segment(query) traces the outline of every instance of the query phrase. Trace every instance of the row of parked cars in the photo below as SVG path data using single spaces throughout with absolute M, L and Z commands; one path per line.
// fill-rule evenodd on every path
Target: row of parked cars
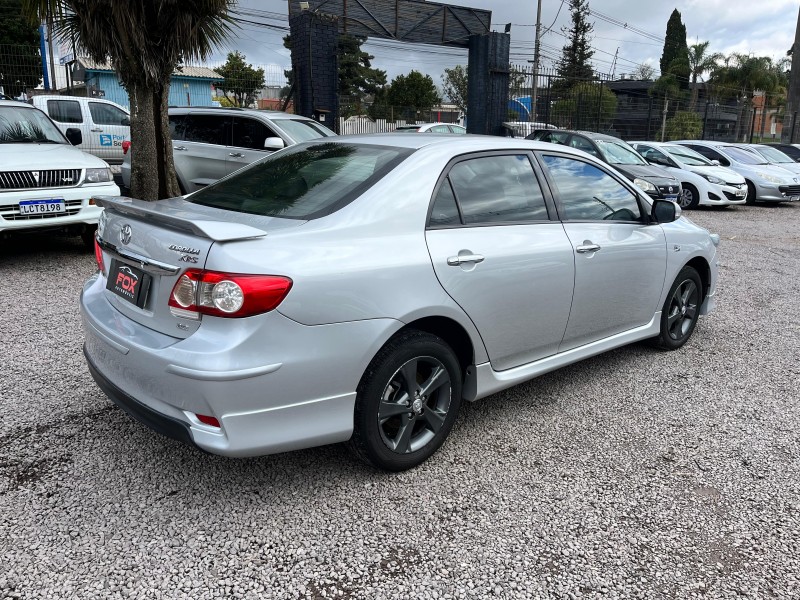
M 172 109 L 173 151 L 197 158 L 182 184 L 197 191 L 153 203 L 119 196 L 106 162 L 76 150 L 83 132 L 71 126 L 62 133 L 45 113 L 27 104 L 0 101 L 0 159 L 15 168 L 0 175 L 4 226 L 98 225 L 92 241 L 98 270 L 83 286 L 80 303 L 87 367 L 100 388 L 119 407 L 152 429 L 211 452 L 236 458 L 348 441 L 355 454 L 380 469 L 399 470 L 414 467 L 433 455 L 449 434 L 463 401 L 473 401 L 562 366 L 632 342 L 647 340 L 663 350 L 676 350 L 688 341 L 699 318 L 715 307 L 719 237 L 680 217 L 681 178 L 658 172 L 631 147 L 612 139 L 593 139 L 595 153 L 580 147 L 576 133 L 562 145 L 486 136 L 391 134 L 339 137 L 300 117 L 236 110 Z M 229 164 L 217 178 L 201 169 L 204 158 Z M 65 206 L 75 200 L 77 212 L 67 216 Z
M 700 205 L 713 206 L 724 206 L 747 203 L 800 201 L 800 164 L 775 146 L 763 144 L 736 144 L 713 141 L 685 140 L 670 142 L 633 141 L 625 142 L 618 138 L 598 133 L 561 130 L 541 129 L 530 134 L 527 138 L 578 148 L 613 166 L 651 196 L 672 198 L 684 208 L 694 208 Z

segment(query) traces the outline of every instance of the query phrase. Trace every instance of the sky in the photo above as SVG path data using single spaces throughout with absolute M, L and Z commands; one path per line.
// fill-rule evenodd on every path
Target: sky
M 654 66 L 657 76 L 667 21 L 674 8 L 678 10 L 687 29 L 687 43 L 710 41 L 709 51 L 726 54 L 737 52 L 781 59 L 793 44 L 800 6 L 798 0 L 589 0 L 589 7 L 598 13 L 588 19 L 594 25 L 591 44 L 595 51 L 592 61 L 597 72 L 619 76 L 630 73 L 641 63 Z M 272 25 L 268 28 L 244 22 L 211 61 L 222 63 L 228 50 L 243 51 L 251 64 L 267 67 L 267 84 L 282 85 L 282 70 L 290 65 L 290 54 L 282 47 L 283 27 L 287 27 L 287 0 L 238 0 L 242 10 L 259 12 L 243 18 Z M 362 47 L 375 56 L 373 66 L 387 71 L 388 80 L 415 69 L 430 75 L 438 85 L 445 68 L 467 63 L 467 49 L 407 44 L 384 40 L 370 40 Z M 511 58 L 513 63 L 522 64 L 533 59 L 537 1 L 533 0 L 441 0 L 445 3 L 492 10 L 492 30 L 503 31 L 505 23 L 511 23 Z M 542 66 L 546 68 L 554 66 L 566 41 L 562 29 L 568 27 L 570 21 L 569 0 L 542 0 Z

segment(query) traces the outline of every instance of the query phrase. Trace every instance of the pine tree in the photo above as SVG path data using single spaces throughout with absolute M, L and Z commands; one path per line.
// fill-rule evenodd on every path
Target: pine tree
M 572 27 L 562 29 L 569 39 L 569 43 L 562 48 L 562 56 L 557 66 L 557 71 L 563 86 L 569 88 L 581 81 L 594 79 L 594 73 L 590 61 L 595 51 L 591 49 L 589 36 L 593 30 L 593 25 L 587 21 L 589 14 L 588 0 L 570 0 L 570 8 L 572 15 Z
M 670 75 L 674 76 L 680 90 L 688 90 L 691 71 L 685 26 L 682 22 L 680 11 L 674 9 L 667 23 L 665 42 L 660 62 L 661 73 L 662 77 Z

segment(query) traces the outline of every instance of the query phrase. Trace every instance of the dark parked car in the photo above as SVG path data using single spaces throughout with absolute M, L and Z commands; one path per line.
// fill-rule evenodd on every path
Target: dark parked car
M 682 191 L 680 182 L 664 169 L 649 164 L 643 157 L 624 141 L 618 138 L 600 133 L 541 129 L 534 132 L 526 138 L 564 145 L 581 150 L 614 167 L 624 176 L 653 198 L 664 198 L 677 201 Z
M 793 144 L 775 143 L 768 144 L 763 144 L 768 146 L 773 147 L 787 155 L 797 162 L 800 162 L 800 145 Z

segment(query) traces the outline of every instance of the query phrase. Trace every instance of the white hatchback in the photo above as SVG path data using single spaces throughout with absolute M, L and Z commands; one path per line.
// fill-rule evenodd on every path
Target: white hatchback
M 94 203 L 93 195 L 120 195 L 107 163 L 74 147 L 80 143 L 82 136 L 79 129 L 68 129 L 65 136 L 43 112 L 27 104 L 16 101 L 0 100 L 0 236 L 15 231 L 43 229 L 54 229 L 82 235 L 86 243 L 93 243 L 93 234 L 102 209 Z
M 682 208 L 694 208 L 699 205 L 714 206 L 726 206 L 746 203 L 748 190 L 744 177 L 730 169 L 716 165 L 706 158 L 693 150 L 678 144 L 651 142 L 629 142 L 645 159 L 652 163 L 664 168 L 681 181 L 682 193 L 678 201 Z

